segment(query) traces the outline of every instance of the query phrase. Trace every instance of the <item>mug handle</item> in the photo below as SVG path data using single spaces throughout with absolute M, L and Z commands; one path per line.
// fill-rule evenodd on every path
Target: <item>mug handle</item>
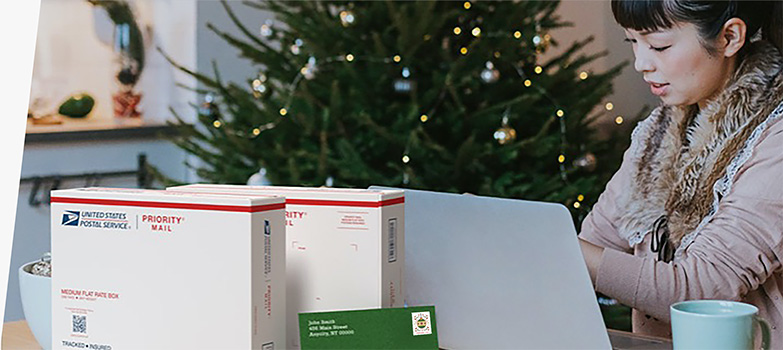
M 761 329 L 762 337 L 762 341 L 761 348 L 765 350 L 770 350 L 770 328 L 768 323 L 762 317 L 755 316 L 754 319 L 759 325 Z

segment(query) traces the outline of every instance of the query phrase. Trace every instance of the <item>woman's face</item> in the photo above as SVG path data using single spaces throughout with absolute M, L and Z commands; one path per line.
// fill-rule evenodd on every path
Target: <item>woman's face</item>
M 664 104 L 678 106 L 696 104 L 702 107 L 723 88 L 724 84 L 732 72 L 733 62 L 719 52 L 711 55 L 707 51 L 701 44 L 696 27 L 689 23 L 682 23 L 671 28 L 650 32 L 626 29 L 626 41 L 631 42 L 635 58 L 634 68 L 642 74 L 644 79 L 648 83 L 653 94 L 660 97 Z

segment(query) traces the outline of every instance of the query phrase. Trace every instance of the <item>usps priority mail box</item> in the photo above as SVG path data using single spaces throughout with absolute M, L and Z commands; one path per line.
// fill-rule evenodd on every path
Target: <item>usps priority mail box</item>
M 225 196 L 145 190 L 91 188 L 53 191 L 51 195 L 52 271 L 52 348 L 117 350 L 130 349 L 281 349 L 285 347 L 285 241 L 284 198 L 268 196 Z
M 219 194 L 260 194 L 286 196 L 287 322 L 288 348 L 299 348 L 298 312 L 330 311 L 403 306 L 404 290 L 404 192 L 397 190 L 377 190 L 259 186 L 196 184 L 168 189 L 175 191 L 200 191 Z

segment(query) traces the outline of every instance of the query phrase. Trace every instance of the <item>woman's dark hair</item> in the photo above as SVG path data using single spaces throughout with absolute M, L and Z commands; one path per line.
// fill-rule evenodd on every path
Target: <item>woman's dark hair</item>
M 611 5 L 615 19 L 622 27 L 642 31 L 652 31 L 671 28 L 677 23 L 692 23 L 698 29 L 702 44 L 711 54 L 716 51 L 712 43 L 720 33 L 726 21 L 735 17 L 744 21 L 747 27 L 746 38 L 746 44 L 761 30 L 762 37 L 775 45 L 783 53 L 783 1 L 749 1 L 735 0 L 713 1 L 665 0 L 612 0 Z

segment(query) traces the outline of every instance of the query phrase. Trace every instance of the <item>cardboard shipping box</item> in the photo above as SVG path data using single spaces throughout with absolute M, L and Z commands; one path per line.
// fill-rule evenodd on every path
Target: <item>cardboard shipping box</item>
M 288 348 L 299 348 L 298 312 L 330 311 L 403 306 L 404 290 L 404 192 L 397 190 L 373 190 L 351 189 L 196 184 L 167 189 L 174 191 L 200 191 L 216 194 L 258 194 L 286 196 L 286 242 L 287 318 Z
M 146 190 L 90 188 L 53 191 L 51 195 L 52 271 L 52 349 L 93 349 L 112 350 L 135 349 L 281 349 L 285 347 L 285 241 L 284 198 L 258 195 L 226 196 Z

